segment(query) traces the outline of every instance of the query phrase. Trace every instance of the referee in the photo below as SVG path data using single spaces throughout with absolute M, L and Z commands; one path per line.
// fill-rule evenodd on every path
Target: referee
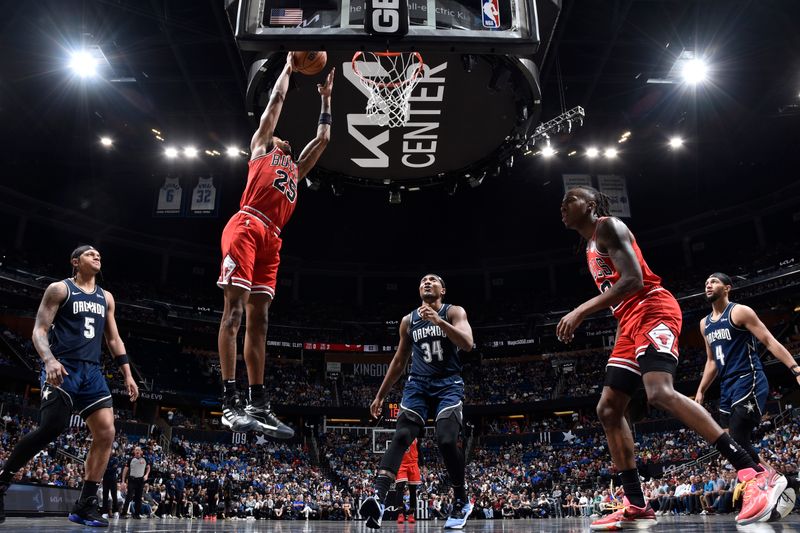
M 123 483 L 127 483 L 127 489 L 121 517 L 126 517 L 129 509 L 130 502 L 134 501 L 134 511 L 131 518 L 140 519 L 141 507 L 144 483 L 148 478 L 150 470 L 150 466 L 143 456 L 141 447 L 136 446 L 133 451 L 133 456 L 124 468 L 122 477 Z

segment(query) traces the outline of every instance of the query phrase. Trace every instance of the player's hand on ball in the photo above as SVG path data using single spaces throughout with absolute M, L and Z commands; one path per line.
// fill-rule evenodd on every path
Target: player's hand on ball
M 139 391 L 138 386 L 135 381 L 132 377 L 127 377 L 125 383 L 125 385 L 129 395 L 130 401 L 134 402 L 138 399 L 139 395 Z
M 576 308 L 562 318 L 557 326 L 556 333 L 558 339 L 564 343 L 568 343 L 572 341 L 576 330 L 584 320 L 583 314 Z
M 62 385 L 65 376 L 70 375 L 59 361 L 54 358 L 50 358 L 45 364 L 46 382 L 54 386 L 58 387 Z
M 330 97 L 332 92 L 334 76 L 335 72 L 335 67 L 330 70 L 327 76 L 324 84 L 318 84 L 317 86 L 319 94 L 324 97 Z
M 378 397 L 376 397 L 372 402 L 370 406 L 370 413 L 373 418 L 377 419 L 380 417 L 382 409 L 383 399 Z
M 427 304 L 423 304 L 423 305 L 419 307 L 418 312 L 420 316 L 423 320 L 427 320 L 436 325 L 441 324 L 442 320 L 440 316 L 432 307 Z

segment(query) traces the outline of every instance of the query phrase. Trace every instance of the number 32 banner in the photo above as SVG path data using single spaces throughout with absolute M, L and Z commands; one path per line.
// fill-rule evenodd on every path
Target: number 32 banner
M 213 182 L 213 177 L 206 178 L 200 177 L 192 192 L 191 202 L 189 212 L 190 216 L 217 216 L 219 194 Z

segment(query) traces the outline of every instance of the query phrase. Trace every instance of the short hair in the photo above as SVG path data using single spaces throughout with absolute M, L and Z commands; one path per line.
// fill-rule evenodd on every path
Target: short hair
M 443 278 L 437 274 L 433 273 L 429 273 L 425 275 L 424 274 L 423 278 L 429 276 L 429 275 L 432 276 L 436 277 L 444 289 L 445 288 L 446 288 L 445 282 Z
M 713 277 L 716 278 L 725 285 L 732 286 L 732 282 L 731 278 L 727 275 L 723 273 L 719 272 L 715 272 L 710 275 L 709 278 Z
M 78 258 L 87 251 L 96 249 L 90 245 L 82 245 L 73 250 L 70 256 L 70 263 L 74 259 Z

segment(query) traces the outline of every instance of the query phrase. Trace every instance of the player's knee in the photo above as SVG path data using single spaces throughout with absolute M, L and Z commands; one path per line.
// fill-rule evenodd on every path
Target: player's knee
M 93 442 L 102 447 L 111 446 L 114 440 L 115 436 L 115 428 L 113 424 L 99 428 L 97 428 L 92 432 Z
M 405 450 L 410 446 L 414 438 L 411 429 L 408 427 L 398 427 L 393 437 L 393 442 L 398 446 Z
M 597 414 L 600 421 L 603 426 L 606 427 L 612 426 L 621 422 L 625 414 L 613 404 L 611 402 L 601 399 L 598 403 L 596 409 Z
M 457 446 L 458 438 L 458 434 L 451 432 L 438 432 L 436 437 L 439 448 L 453 448 Z
M 647 393 L 648 403 L 655 408 L 667 411 L 671 409 L 673 402 L 676 397 L 676 394 L 673 388 L 666 386 L 661 385 L 653 387 L 647 387 Z
M 244 312 L 242 305 L 231 305 L 224 313 L 222 319 L 222 328 L 230 330 L 238 330 L 241 324 Z

